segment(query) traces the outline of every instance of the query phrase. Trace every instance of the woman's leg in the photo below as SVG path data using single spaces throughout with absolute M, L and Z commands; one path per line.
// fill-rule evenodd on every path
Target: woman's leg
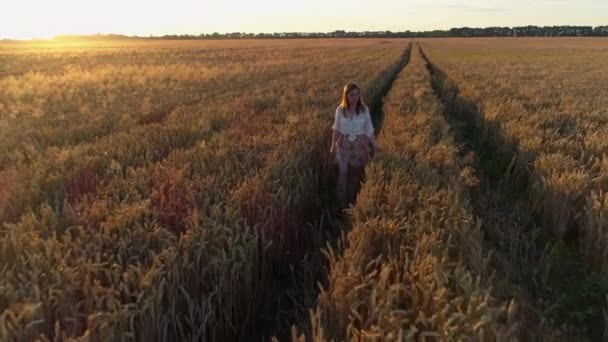
M 354 203 L 356 199 L 357 194 L 360 189 L 364 167 L 360 166 L 351 166 L 349 169 L 350 176 L 349 183 L 347 186 L 349 190 L 348 199 L 349 197 L 349 202 Z
M 337 190 L 340 201 L 344 203 L 347 199 L 347 192 L 346 194 L 347 189 L 348 165 L 347 161 L 342 160 L 338 158 L 338 166 L 339 170 L 338 179 Z
M 355 203 L 356 197 L 360 189 L 362 183 L 364 179 L 364 172 L 365 166 L 369 160 L 369 140 L 364 136 L 359 136 L 356 143 L 356 147 L 357 161 L 356 165 L 350 165 L 349 170 L 350 175 L 349 180 L 347 187 L 349 192 L 348 197 L 350 203 Z

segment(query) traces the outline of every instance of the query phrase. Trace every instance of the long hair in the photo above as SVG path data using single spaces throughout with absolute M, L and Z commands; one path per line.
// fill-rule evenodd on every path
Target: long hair
M 350 104 L 348 99 L 348 95 L 351 91 L 356 90 L 360 93 L 356 107 L 356 113 L 357 115 L 367 109 L 367 106 L 364 104 L 361 92 L 360 87 L 354 83 L 349 83 L 344 86 L 340 105 L 343 109 L 343 113 L 346 117 L 346 109 L 349 108 Z

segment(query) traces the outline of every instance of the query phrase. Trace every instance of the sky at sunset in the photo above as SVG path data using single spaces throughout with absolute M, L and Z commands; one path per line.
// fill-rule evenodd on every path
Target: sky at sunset
M 527 1 L 521 0 L 504 1 L 500 0 L 469 1 L 449 0 L 381 0 L 375 1 L 345 0 L 303 0 L 299 1 L 269 0 L 246 1 L 242 0 L 211 1 L 207 0 L 177 0 L 162 2 L 135 0 L 20 0 L 3 3 L 0 13 L 0 39 L 5 38 L 15 39 L 48 38 L 58 34 L 119 34 L 147 36 L 151 35 L 241 32 L 327 32 L 336 30 L 359 31 L 418 31 L 468 26 L 473 27 L 534 25 L 586 25 L 595 26 L 608 24 L 608 0 L 582 0 L 578 1 L 554 0 Z

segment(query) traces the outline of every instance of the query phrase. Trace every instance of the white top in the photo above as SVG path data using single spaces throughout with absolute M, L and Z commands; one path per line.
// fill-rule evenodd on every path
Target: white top
M 338 106 L 335 113 L 335 120 L 332 129 L 336 130 L 347 137 L 349 141 L 355 141 L 358 134 L 359 135 L 366 135 L 371 138 L 374 132 L 374 128 L 371 119 L 370 111 L 366 108 L 357 115 L 354 115 L 350 118 L 346 117 L 344 109 L 340 106 Z

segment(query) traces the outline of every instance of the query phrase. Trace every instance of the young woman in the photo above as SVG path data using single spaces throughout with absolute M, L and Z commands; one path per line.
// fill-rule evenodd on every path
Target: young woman
M 332 129 L 334 130 L 331 143 L 330 153 L 335 153 L 337 163 L 339 168 L 338 189 L 338 193 L 342 201 L 347 201 L 352 202 L 360 184 L 364 168 L 370 158 L 370 143 L 377 151 L 379 148 L 375 138 L 373 125 L 371 121 L 371 116 L 368 108 L 363 102 L 360 88 L 355 84 L 349 83 L 343 89 L 341 102 L 335 113 L 335 119 Z M 349 183 L 348 178 L 349 173 L 353 174 L 353 178 Z

